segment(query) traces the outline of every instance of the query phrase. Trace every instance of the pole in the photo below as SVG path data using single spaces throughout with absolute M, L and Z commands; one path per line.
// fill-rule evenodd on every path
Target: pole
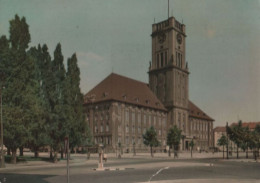
M 67 183 L 71 182 L 69 180 L 70 171 L 69 170 L 69 160 L 70 156 L 69 145 L 69 137 L 67 137 Z
M 229 153 L 228 155 L 229 151 L 228 153 L 229 149 L 228 148 L 229 144 L 227 131 L 228 127 L 228 122 L 226 122 L 226 127 L 227 141 L 227 159 L 229 159 Z
M 1 168 L 4 168 L 5 166 L 5 158 L 4 160 L 5 156 L 4 158 L 3 142 L 3 116 L 2 107 L 3 109 L 2 100 L 2 85 L 0 91 L 1 89 Z

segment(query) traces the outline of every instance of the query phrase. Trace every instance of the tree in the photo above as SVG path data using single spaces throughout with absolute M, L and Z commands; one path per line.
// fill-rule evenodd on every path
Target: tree
M 227 134 L 229 137 L 229 139 L 235 143 L 237 147 L 237 160 L 239 157 L 239 147 L 240 149 L 243 145 L 243 138 L 242 140 L 243 132 L 242 122 L 241 119 L 238 123 L 238 125 L 235 125 L 231 127 L 228 126 L 227 129 Z
M 193 138 L 192 140 L 189 144 L 191 153 L 191 157 L 192 159 L 193 148 L 195 145 L 194 140 L 193 142 Z
M 152 126 L 145 132 L 147 133 L 143 134 L 143 142 L 146 146 L 150 146 L 151 157 L 153 157 L 153 147 L 155 147 L 159 146 L 159 142 L 157 138 L 157 134 L 153 126 Z
M 167 135 L 167 145 L 169 145 L 169 156 L 171 156 L 171 152 L 170 149 L 173 148 L 174 150 L 174 154 L 177 149 L 180 143 L 181 137 L 181 133 L 182 131 L 180 129 L 179 130 L 175 124 L 173 127 L 169 129 L 169 131 Z
M 71 58 L 68 59 L 67 66 L 67 70 L 65 82 L 65 104 L 68 109 L 67 113 L 67 121 L 69 129 L 70 142 L 70 146 L 72 149 L 76 146 L 79 146 L 89 141 L 90 135 L 90 134 L 87 128 L 87 125 L 84 120 L 83 101 L 83 95 L 80 90 L 80 72 L 79 68 L 77 64 L 77 58 L 75 53 L 74 53 Z
M 61 43 L 57 44 L 56 48 L 54 52 L 54 59 L 52 62 L 51 66 L 53 74 L 53 81 L 52 86 L 49 90 L 51 103 L 50 105 L 51 111 L 51 115 L 49 123 L 49 130 L 50 136 L 52 140 L 51 145 L 54 151 L 54 162 L 57 162 L 57 154 L 60 149 L 61 153 L 61 158 L 63 158 L 64 143 L 63 143 L 65 138 L 69 133 L 69 129 L 66 117 L 67 117 L 66 112 L 70 111 L 69 110 L 67 106 L 64 106 L 65 102 L 65 70 L 63 62 L 63 57 L 61 49 Z
M 46 45 L 44 45 L 42 49 L 40 45 L 39 44 L 38 49 L 34 47 L 30 49 L 28 53 L 27 53 L 30 58 L 34 60 L 35 66 L 35 86 L 36 92 L 33 100 L 38 102 L 34 104 L 34 106 L 32 110 L 33 116 L 32 115 L 29 131 L 30 137 L 28 141 L 28 144 L 30 148 L 34 151 L 35 157 L 39 157 L 39 151 L 40 147 L 42 147 L 50 143 L 50 139 L 47 133 L 48 126 L 47 123 L 49 113 L 49 107 L 47 98 L 46 87 L 46 66 L 48 66 L 48 59 L 50 63 L 50 61 L 47 55 L 47 59 L 46 56 L 44 52 L 46 52 Z
M 10 44 L 9 49 L 7 54 L 8 58 L 5 63 L 7 76 L 5 82 L 5 89 L 3 93 L 3 102 L 5 105 L 4 109 L 5 119 L 4 144 L 11 150 L 12 154 L 12 162 L 16 164 L 16 151 L 18 147 L 23 147 L 26 143 L 28 139 L 28 128 L 30 121 L 30 117 L 32 114 L 31 110 L 35 102 L 31 99 L 35 92 L 34 87 L 34 79 L 33 75 L 34 65 L 33 61 L 27 57 L 26 50 L 30 41 L 29 26 L 28 26 L 24 17 L 20 19 L 19 15 L 15 15 L 15 19 L 10 21 L 10 30 L 9 28 L 10 35 L 9 40 Z
M 226 136 L 222 134 L 221 138 L 219 139 L 218 140 L 217 145 L 222 146 L 223 146 L 223 160 L 224 158 L 224 147 L 227 145 L 228 141 L 227 143 L 227 137 Z
M 256 126 L 254 130 L 254 132 L 256 140 L 256 146 L 257 152 L 256 156 L 259 157 L 259 153 L 260 143 L 260 125 L 259 124 L 257 125 Z

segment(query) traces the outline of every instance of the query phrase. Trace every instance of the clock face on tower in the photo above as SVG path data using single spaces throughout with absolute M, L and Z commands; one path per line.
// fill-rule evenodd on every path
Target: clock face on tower
M 180 45 L 182 42 L 182 38 L 181 34 L 178 33 L 177 36 L 177 41 Z
M 161 33 L 158 35 L 158 39 L 159 43 L 163 43 L 165 41 L 166 37 L 165 33 Z

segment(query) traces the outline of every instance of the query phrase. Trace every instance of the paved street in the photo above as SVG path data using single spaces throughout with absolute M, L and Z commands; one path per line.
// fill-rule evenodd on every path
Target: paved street
M 148 156 L 142 156 L 142 155 L 135 157 L 125 155 L 125 157 L 121 159 L 110 157 L 107 163 L 105 163 L 105 167 L 110 167 L 111 171 L 95 171 L 92 169 L 97 167 L 97 157 L 95 156 L 88 160 L 83 156 L 72 157 L 70 171 L 71 169 L 70 183 L 86 183 L 90 182 L 101 183 L 132 182 L 139 183 L 152 181 L 151 182 L 167 183 L 172 182 L 180 183 L 178 182 L 251 182 L 260 182 L 260 176 L 259 171 L 260 167 L 260 163 L 252 160 L 225 160 L 213 158 L 193 158 L 195 159 L 185 158 L 176 159 L 157 156 L 153 159 Z M 12 166 L 8 165 L 6 169 L 1 169 L 0 172 L 1 178 L 6 177 L 8 183 L 62 183 L 66 182 L 66 161 L 62 161 L 57 164 L 54 164 L 46 162 L 36 162 L 22 165 Z M 113 170 L 116 168 L 121 170 Z

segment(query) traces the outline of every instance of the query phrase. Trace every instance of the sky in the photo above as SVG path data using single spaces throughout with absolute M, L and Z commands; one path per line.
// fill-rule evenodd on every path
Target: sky
M 52 56 L 57 43 L 61 42 L 64 59 L 64 64 L 67 65 L 67 58 L 76 52 L 81 73 L 81 90 L 85 94 L 112 72 L 148 83 L 148 68 L 151 57 L 151 32 L 152 24 L 167 19 L 168 1 L 163 0 L 61 0 L 0 0 L 0 35 L 9 35 L 9 22 L 17 14 L 25 17 L 30 29 L 31 39 L 30 47 L 46 43 Z M 260 121 L 260 20 L 260 0 L 170 0 L 170 15 L 186 25 L 186 59 L 189 65 L 190 74 L 189 79 L 189 99 L 215 120 L 214 127 L 241 120 L 246 122 L 255 121 Z

